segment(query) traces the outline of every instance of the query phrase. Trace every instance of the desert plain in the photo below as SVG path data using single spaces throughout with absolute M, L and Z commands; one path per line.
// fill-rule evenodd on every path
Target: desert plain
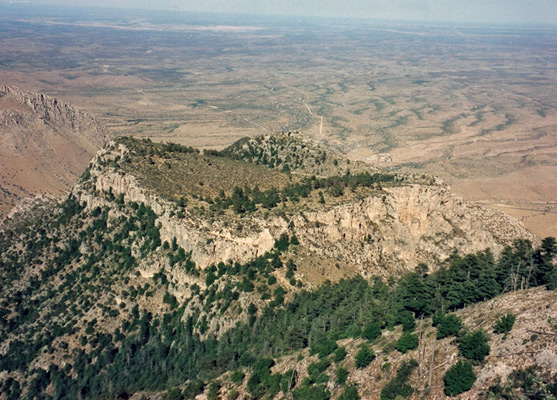
M 439 176 L 467 201 L 482 204 L 514 216 L 540 237 L 557 236 L 557 27 L 547 26 L 503 26 L 411 23 L 332 19 L 291 18 L 89 9 L 66 9 L 39 7 L 31 13 L 17 5 L 0 4 L 0 83 L 56 97 L 96 116 L 114 136 L 127 135 L 203 148 L 221 149 L 242 137 L 297 129 L 328 148 L 383 169 Z

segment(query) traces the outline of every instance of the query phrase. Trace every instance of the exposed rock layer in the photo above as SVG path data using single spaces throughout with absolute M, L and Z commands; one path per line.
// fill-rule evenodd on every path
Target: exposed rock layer
M 96 152 L 109 138 L 107 130 L 96 121 L 94 117 L 57 99 L 41 94 L 27 92 L 8 86 L 0 86 L 0 218 L 4 215 L 22 198 L 46 193 L 59 194 L 64 192 L 72 186 Z
M 442 185 L 411 184 L 386 188 L 381 196 L 372 196 L 327 207 L 296 212 L 288 216 L 290 221 L 278 214 L 271 214 L 265 218 L 257 214 L 240 218 L 236 221 L 251 227 L 240 232 L 233 227 L 237 224 L 192 213 L 187 209 L 182 219 L 175 216 L 176 204 L 162 199 L 155 193 L 141 186 L 136 177 L 112 166 L 114 161 L 125 157 L 128 150 L 125 145 L 113 143 L 98 154 L 90 168 L 90 179 L 73 188 L 74 195 L 92 207 L 103 206 L 104 198 L 98 194 L 111 192 L 116 196 L 123 195 L 126 201 L 142 202 L 151 207 L 159 216 L 162 240 L 171 242 L 175 238 L 180 246 L 192 253 L 192 258 L 200 268 L 204 268 L 211 264 L 231 260 L 243 263 L 272 249 L 275 241 L 283 233 L 295 233 L 302 245 L 312 252 L 353 265 L 363 274 L 391 274 L 416 267 L 420 263 L 435 264 L 447 258 L 456 248 L 464 254 L 490 248 L 496 253 L 515 239 L 524 238 L 537 242 L 536 237 L 525 229 L 518 221 L 502 213 L 466 204 Z

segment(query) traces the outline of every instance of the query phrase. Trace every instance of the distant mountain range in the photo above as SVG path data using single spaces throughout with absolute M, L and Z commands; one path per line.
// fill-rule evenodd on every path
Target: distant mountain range
M 21 199 L 32 196 L 47 193 L 59 195 L 67 191 L 75 182 L 92 157 L 108 139 L 109 135 L 106 129 L 97 122 L 94 117 L 59 100 L 45 95 L 23 91 L 9 86 L 0 86 L 0 216 L 4 215 Z

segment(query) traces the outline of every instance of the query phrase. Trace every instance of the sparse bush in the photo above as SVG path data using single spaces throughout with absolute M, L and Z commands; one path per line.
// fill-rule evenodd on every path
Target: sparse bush
M 366 367 L 372 362 L 375 357 L 375 355 L 371 349 L 367 346 L 363 344 L 360 349 L 356 355 L 355 359 L 356 367 L 361 369 Z
M 494 332 L 497 333 L 502 334 L 500 333 L 505 334 L 509 333 L 512 329 L 514 325 L 516 318 L 515 314 L 509 313 L 508 314 L 501 316 L 496 322 L 494 328 Z
M 459 339 L 459 344 L 460 354 L 466 358 L 472 360 L 482 362 L 490 351 L 490 347 L 487 342 L 486 334 L 481 330 L 477 330 L 466 335 Z

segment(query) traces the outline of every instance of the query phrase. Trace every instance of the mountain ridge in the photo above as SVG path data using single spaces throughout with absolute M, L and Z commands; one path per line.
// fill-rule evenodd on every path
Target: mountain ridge
M 465 203 L 432 177 L 395 174 L 357 167 L 347 171 L 348 162 L 319 151 L 310 163 L 288 165 L 270 168 L 262 157 L 273 148 L 265 143 L 283 139 L 285 149 L 291 148 L 286 133 L 259 138 L 262 148 L 261 163 L 221 152 L 204 154 L 193 148 L 122 137 L 108 143 L 95 157 L 65 199 L 39 198 L 0 223 L 0 384 L 7 400 L 22 398 L 142 398 L 224 398 L 339 398 L 349 391 L 371 399 L 393 385 L 381 378 L 374 383 L 367 377 L 379 368 L 382 375 L 407 368 L 412 386 L 406 393 L 416 399 L 427 389 L 416 383 L 428 367 L 422 352 L 458 347 L 451 341 L 428 341 L 435 332 L 431 325 L 457 311 L 507 292 L 545 285 L 549 288 L 557 286 L 555 239 L 539 240 L 511 218 Z M 494 357 L 469 367 L 480 373 L 486 367 L 470 397 L 496 383 L 493 379 L 510 375 L 494 373 Z M 552 377 L 550 355 L 527 360 L 543 369 L 532 374 L 547 388 Z M 481 326 L 488 330 L 496 317 L 491 311 L 488 324 L 473 317 L 453 339 L 458 343 Z M 443 373 L 464 356 L 450 356 L 433 376 L 434 392 L 443 399 Z M 271 369 L 285 356 L 296 357 L 298 379 L 292 379 L 291 367 Z M 333 361 L 330 351 L 342 346 L 347 350 L 346 360 Z M 358 368 L 355 359 L 363 347 L 365 357 L 379 360 Z M 332 366 L 344 369 L 348 384 L 333 376 Z M 536 298 L 553 298 L 554 293 L 538 287 Z M 524 307 L 513 309 L 520 321 L 526 318 Z M 553 303 L 537 313 L 555 315 Z M 242 382 L 226 376 L 237 370 Z M 515 372 L 528 363 L 508 366 Z M 231 176 L 223 181 L 221 171 Z M 320 353 L 317 362 L 310 353 Z
M 223 227 L 212 229 L 219 226 L 219 220 L 211 217 L 187 219 L 173 218 L 170 214 L 178 212 L 175 202 L 166 202 L 152 190 L 146 189 L 131 172 L 125 170 L 127 164 L 115 168 L 111 166 L 114 161 L 133 156 L 123 142 L 115 142 L 107 147 L 112 150 L 100 152 L 88 170 L 93 177 L 95 187 L 85 188 L 88 182 L 80 183 L 73 189 L 74 196 L 92 208 L 99 206 L 95 193 L 111 192 L 116 196 L 122 196 L 129 201 L 143 202 L 153 208 L 160 216 L 162 239 L 170 241 L 175 236 L 182 247 L 193 252 L 193 259 L 201 268 L 230 259 L 243 262 L 269 251 L 281 234 L 289 230 L 297 236 L 302 245 L 317 253 L 324 253 L 329 257 L 358 264 L 360 272 L 368 275 L 379 272 L 378 268 L 381 263 L 390 269 L 402 264 L 411 269 L 421 263 L 438 262 L 448 258 L 454 248 L 459 248 L 466 253 L 491 248 L 497 255 L 504 246 L 519 238 L 526 238 L 537 244 L 539 240 L 514 219 L 501 213 L 477 206 L 469 206 L 442 184 L 425 185 L 406 181 L 413 178 L 398 176 L 402 183 L 361 195 L 354 199 L 328 196 L 334 204 L 322 206 L 314 202 L 307 208 L 288 202 L 294 209 L 286 211 L 286 216 L 271 215 L 265 216 L 258 214 L 254 219 L 247 215 L 231 215 L 230 225 L 242 221 L 254 225 L 253 234 L 246 237 L 246 233 Z M 202 242 L 211 241 L 213 256 Z M 208 207 L 209 203 L 192 199 L 197 205 Z M 200 237 L 195 245 L 192 235 L 198 225 L 195 236 Z M 342 244 L 354 245 L 349 249 L 343 249 Z M 192 217 L 188 206 L 184 212 Z M 134 160 L 127 165 L 137 165 Z M 205 181 L 204 187 L 211 185 Z M 164 145 L 150 144 L 155 147 Z M 207 220 L 213 220 L 208 226 Z
M 0 216 L 5 215 L 20 199 L 41 194 L 61 194 L 71 187 L 98 149 L 111 137 L 107 130 L 92 116 L 58 99 L 38 93 L 28 92 L 3 84 L 0 88 L 0 128 L 2 132 L 0 139 Z

